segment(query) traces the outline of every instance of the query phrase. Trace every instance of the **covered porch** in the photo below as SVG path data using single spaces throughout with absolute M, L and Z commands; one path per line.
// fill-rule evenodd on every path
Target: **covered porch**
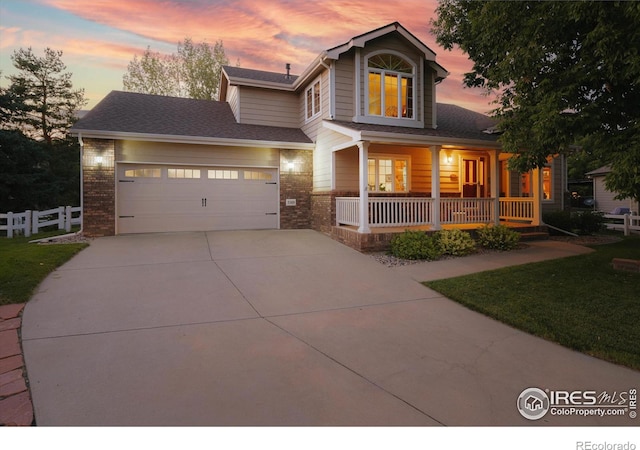
M 508 171 L 506 163 L 510 155 L 501 153 L 498 143 L 484 147 L 457 145 L 413 145 L 371 142 L 362 140 L 335 147 L 333 155 L 334 181 L 333 191 L 346 194 L 335 196 L 335 226 L 355 227 L 359 233 L 367 234 L 378 228 L 413 227 L 437 230 L 450 226 L 476 228 L 485 224 L 511 223 L 538 226 L 541 222 L 541 204 L 542 186 L 540 169 L 523 176 Z

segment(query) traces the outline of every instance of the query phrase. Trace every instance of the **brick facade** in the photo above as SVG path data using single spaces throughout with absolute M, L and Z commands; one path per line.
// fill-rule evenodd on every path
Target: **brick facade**
M 115 145 L 113 140 L 84 139 L 83 158 L 83 216 L 84 234 L 95 237 L 115 235 Z
M 311 196 L 313 177 L 313 155 L 311 151 L 305 150 L 283 150 L 280 151 L 280 229 L 306 229 L 311 228 Z M 295 206 L 287 206 L 287 200 L 295 200 Z

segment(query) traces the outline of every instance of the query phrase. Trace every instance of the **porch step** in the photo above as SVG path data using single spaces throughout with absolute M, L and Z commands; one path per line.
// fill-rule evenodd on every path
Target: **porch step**
M 524 232 L 520 233 L 520 240 L 522 241 L 526 241 L 545 240 L 549 239 L 549 233 L 547 232 L 538 231 L 534 232 Z

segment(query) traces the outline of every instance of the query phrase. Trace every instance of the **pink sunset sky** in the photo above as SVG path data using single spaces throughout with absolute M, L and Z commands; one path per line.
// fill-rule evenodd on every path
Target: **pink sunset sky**
M 293 75 L 301 73 L 321 51 L 343 43 L 355 36 L 395 21 L 399 22 L 437 54 L 437 61 L 450 72 L 450 76 L 438 86 L 437 97 L 439 102 L 456 104 L 485 114 L 494 107 L 481 90 L 464 88 L 462 83 L 463 74 L 471 70 L 472 62 L 459 49 L 449 52 L 438 46 L 430 32 L 430 19 L 435 18 L 436 0 L 389 0 L 375 4 L 364 0 L 327 0 L 323 1 L 289 0 L 65 0 L 4 0 L 0 5 L 0 68 L 2 75 L 1 86 L 8 86 L 5 76 L 14 72 L 10 57 L 15 49 L 31 47 L 37 55 L 42 55 L 45 47 L 63 51 L 63 59 L 73 76 L 74 88 L 84 88 L 90 109 L 110 91 L 122 89 L 122 77 L 130 60 L 150 46 L 152 51 L 174 53 L 178 42 L 189 36 L 196 42 L 222 40 L 227 55 L 232 64 L 239 60 L 240 67 L 282 72 L 286 63 L 291 63 Z

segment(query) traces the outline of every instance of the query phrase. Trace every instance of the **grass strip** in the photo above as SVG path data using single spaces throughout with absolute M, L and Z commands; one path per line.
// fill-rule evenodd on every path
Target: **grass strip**
M 425 285 L 470 308 L 524 331 L 582 352 L 605 360 L 640 370 L 640 274 L 614 270 L 612 264 L 612 258 L 640 259 L 640 238 L 634 237 L 613 244 L 594 246 L 595 252 L 578 256 L 517 266 L 448 279 L 425 282 Z
M 34 243 L 30 244 L 29 240 L 38 239 L 55 235 L 61 232 L 40 233 L 34 237 L 15 237 L 11 239 L 0 237 L 0 305 L 27 302 L 37 287 L 47 275 L 64 263 L 89 244 L 83 243 L 52 245 L 39 245 Z

